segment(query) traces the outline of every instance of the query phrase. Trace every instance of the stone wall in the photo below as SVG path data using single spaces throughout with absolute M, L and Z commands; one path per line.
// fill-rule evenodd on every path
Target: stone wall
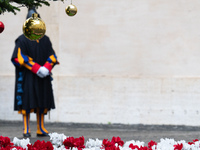
M 121 1 L 111 0 L 107 1 L 95 0 L 88 0 L 80 1 L 74 0 L 73 3 L 78 7 L 78 12 L 76 16 L 72 17 L 67 16 L 65 12 L 65 7 L 71 2 L 50 1 L 51 7 L 44 6 L 38 10 L 47 27 L 47 34 L 51 39 L 59 60 L 61 64 L 54 68 L 53 72 L 54 76 L 53 85 L 56 105 L 56 109 L 51 112 L 51 119 L 46 121 L 53 122 L 105 123 L 142 124 L 155 124 L 196 125 L 200 125 L 200 76 L 200 58 L 200 1 L 196 0 L 170 0 L 166 1 L 150 0 L 131 0 Z M 9 13 L 0 16 L 0 21 L 4 22 L 5 28 L 4 32 L 0 34 L 0 58 L 1 62 L 0 73 L 0 120 L 21 120 L 21 116 L 13 111 L 14 83 L 14 68 L 10 60 L 14 46 L 14 41 L 22 32 L 22 25 L 26 17 L 27 9 L 23 8 L 16 15 Z M 35 119 L 34 113 L 32 119 Z

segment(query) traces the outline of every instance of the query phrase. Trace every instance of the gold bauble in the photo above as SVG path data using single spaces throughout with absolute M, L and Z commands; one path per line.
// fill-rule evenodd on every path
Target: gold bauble
M 26 37 L 30 40 L 38 40 L 40 39 L 45 35 L 46 29 L 45 23 L 38 17 L 38 14 L 34 13 L 33 12 L 32 17 L 29 18 L 24 22 L 23 27 L 23 32 L 25 36 Z
M 77 7 L 75 5 L 71 4 L 67 6 L 65 10 L 68 16 L 72 16 L 76 15 L 77 11 Z

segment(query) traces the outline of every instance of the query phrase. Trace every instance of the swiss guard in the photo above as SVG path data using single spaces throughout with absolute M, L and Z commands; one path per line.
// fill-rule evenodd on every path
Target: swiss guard
M 51 42 L 48 36 L 44 35 L 40 40 L 32 41 L 27 38 L 22 33 L 15 41 L 15 47 L 12 55 L 11 60 L 15 67 L 15 85 L 14 106 L 14 110 L 21 114 L 22 114 L 24 127 L 23 130 L 23 137 L 30 137 L 31 135 L 30 126 L 29 128 L 30 113 L 32 112 L 36 113 L 37 119 L 37 127 L 36 136 L 48 136 L 48 132 L 44 126 L 44 117 L 50 110 L 55 108 L 54 97 L 52 87 L 52 70 L 56 64 L 59 64 L 57 57 L 54 50 L 53 50 Z M 34 7 L 28 10 L 27 18 L 31 17 L 33 13 L 37 13 Z

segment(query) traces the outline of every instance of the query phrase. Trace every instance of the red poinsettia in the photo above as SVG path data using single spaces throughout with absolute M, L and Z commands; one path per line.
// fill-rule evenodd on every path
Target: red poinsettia
M 193 142 L 188 142 L 189 145 L 195 144 L 196 141 L 200 141 L 198 139 L 194 139 L 196 140 L 193 140 Z
M 104 139 L 102 143 L 102 148 L 104 148 L 106 150 L 119 150 L 120 149 L 119 146 L 123 146 L 124 144 L 124 143 L 121 139 L 120 137 L 113 137 L 111 141 L 107 140 L 109 139 Z
M 81 149 L 85 148 L 84 141 L 84 137 L 83 136 L 78 138 L 70 137 L 66 138 L 63 142 L 64 145 L 66 149 L 72 149 L 74 147 L 78 149 L 79 150 L 83 150 Z
M 11 150 L 11 147 L 10 147 L 6 146 L 8 147 L 3 148 L 5 147 L 0 148 L 0 150 Z
M 129 148 L 133 149 L 133 150 L 137 148 L 138 150 L 139 148 L 139 146 L 135 145 L 134 146 L 132 142 L 129 146 Z
M 189 145 L 196 144 L 193 142 L 188 142 Z
M 151 148 L 155 145 L 157 145 L 157 143 L 156 142 L 151 140 L 148 144 L 148 149 L 151 150 L 153 149 Z
M 143 146 L 145 147 L 141 146 L 140 149 L 137 150 L 149 150 L 147 146 Z
M 114 143 L 108 140 L 109 139 L 104 139 L 102 143 L 102 150 L 104 148 L 106 150 L 114 150 L 116 148 Z
M 74 147 L 78 148 L 78 150 L 82 150 L 80 149 L 85 148 L 84 141 L 84 137 L 82 136 L 83 137 L 75 138 L 74 141 Z
M 132 142 L 129 146 L 129 148 L 131 148 L 133 150 L 135 149 L 140 150 L 152 150 L 152 148 L 148 148 L 147 146 L 140 146 L 140 147 L 136 145 L 133 145 Z
M 23 148 L 19 146 L 15 146 L 11 148 L 15 148 L 17 150 L 26 150 L 26 148 Z
M 112 142 L 116 144 L 118 144 L 118 146 L 123 146 L 124 144 L 124 143 L 121 139 L 120 137 L 113 137 L 111 141 Z
M 136 145 L 133 145 L 133 143 L 130 144 L 129 147 L 130 148 L 134 150 L 134 149 L 141 150 L 152 150 L 152 146 L 156 145 L 158 144 L 154 141 L 150 141 L 148 144 L 148 148 L 147 146 L 140 146 L 140 147 Z
M 196 142 L 200 140 L 196 139 L 194 140 L 192 141 L 195 142 Z
M 29 150 L 53 150 L 53 146 L 51 142 L 47 141 L 46 143 L 43 139 L 43 141 L 38 140 L 33 144 L 35 145 L 29 144 L 27 145 L 28 149 Z
M 63 142 L 64 145 L 66 149 L 69 149 L 74 147 L 74 137 L 70 137 L 66 138 Z
M 3 148 L 10 149 L 12 146 L 13 148 L 13 145 L 15 144 L 11 143 L 10 138 L 6 137 L 0 136 L 0 148 L 3 149 Z
M 182 142 L 181 144 L 174 145 L 174 150 L 182 150 L 183 146 Z

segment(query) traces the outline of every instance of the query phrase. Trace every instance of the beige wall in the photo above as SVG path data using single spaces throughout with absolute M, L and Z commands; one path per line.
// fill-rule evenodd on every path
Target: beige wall
M 128 0 L 124 1 L 114 0 L 105 1 L 99 0 L 90 0 L 80 1 L 74 0 L 73 3 L 78 7 L 78 12 L 76 16 L 70 17 L 65 14 L 65 7 L 71 2 L 51 1 L 51 7 L 44 6 L 38 10 L 47 27 L 47 34 L 51 39 L 61 65 L 55 67 L 53 71 L 54 77 L 53 86 L 55 95 L 56 109 L 51 112 L 51 120 L 46 121 L 97 123 L 115 123 L 136 124 L 140 123 L 145 124 L 173 124 L 196 125 L 200 125 L 200 66 L 199 68 L 200 60 L 200 2 L 197 0 L 170 0 L 166 1 L 150 0 Z M 5 24 L 5 31 L 0 34 L 1 55 L 0 80 L 0 119 L 7 120 L 21 120 L 21 116 L 13 111 L 14 81 L 14 68 L 10 61 L 10 59 L 14 46 L 14 41 L 22 32 L 22 25 L 25 19 L 27 11 L 26 8 L 22 8 L 20 12 L 15 15 L 8 13 L 0 16 L 0 20 Z

